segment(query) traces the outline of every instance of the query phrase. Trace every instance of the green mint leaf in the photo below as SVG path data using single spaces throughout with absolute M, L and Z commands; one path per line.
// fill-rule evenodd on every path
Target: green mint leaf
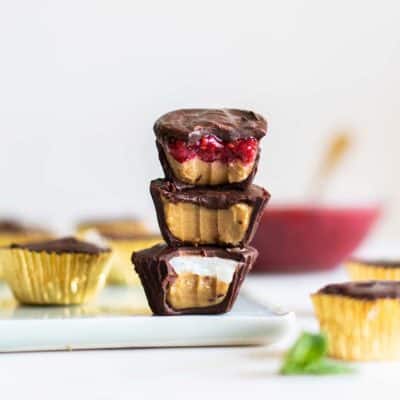
M 321 334 L 312 334 L 305 332 L 303 332 L 286 355 L 280 373 L 286 375 L 303 375 L 307 374 L 312 375 L 316 375 L 339 374 L 353 372 L 353 369 L 343 364 L 335 362 L 326 358 L 328 347 L 327 338 Z
M 319 360 L 327 354 L 327 341 L 325 335 L 306 333 L 308 332 L 303 332 L 288 352 L 285 358 L 281 371 L 282 373 L 286 371 L 296 370 Z
M 318 362 L 313 363 L 309 365 L 304 368 L 304 372 L 307 374 L 316 375 L 324 375 L 345 374 L 354 373 L 355 369 L 347 365 L 328 359 L 323 359 Z

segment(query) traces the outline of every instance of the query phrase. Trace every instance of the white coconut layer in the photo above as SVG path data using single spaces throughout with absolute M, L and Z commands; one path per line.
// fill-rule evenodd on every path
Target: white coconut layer
M 231 282 L 238 263 L 234 260 L 226 259 L 218 257 L 187 256 L 177 256 L 172 258 L 169 262 L 172 266 L 177 274 L 188 273 L 197 274 L 201 276 L 208 276 L 215 277 L 219 280 L 227 283 Z

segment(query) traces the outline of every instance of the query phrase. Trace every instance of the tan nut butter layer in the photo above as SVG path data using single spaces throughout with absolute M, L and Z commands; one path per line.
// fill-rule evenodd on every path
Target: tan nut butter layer
M 168 161 L 176 177 L 180 180 L 188 184 L 207 185 L 216 185 L 241 182 L 248 178 L 254 167 L 254 161 L 250 163 L 243 163 L 240 161 L 235 161 L 228 163 L 223 163 L 219 161 L 210 162 L 206 162 L 197 157 L 182 163 L 177 162 L 167 151 L 166 156 Z
M 177 310 L 181 309 L 207 307 L 221 303 L 224 299 L 229 289 L 229 284 L 214 277 L 208 276 L 201 276 L 197 274 L 188 273 L 184 273 L 179 275 L 172 285 L 169 288 L 167 295 L 168 304 L 173 308 Z
M 179 240 L 201 244 L 209 244 L 222 243 L 234 245 L 238 245 L 243 238 L 248 228 L 252 212 L 252 207 L 244 203 L 239 203 L 234 205 L 227 209 L 210 209 L 191 203 L 183 202 L 173 203 L 163 198 L 164 210 L 166 223 L 173 236 Z

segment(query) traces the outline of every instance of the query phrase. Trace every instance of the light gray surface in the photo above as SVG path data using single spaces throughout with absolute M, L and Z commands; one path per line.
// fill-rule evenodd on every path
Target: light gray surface
M 0 286 L 0 352 L 17 351 L 60 350 L 111 348 L 158 347 L 212 346 L 272 344 L 286 335 L 294 323 L 294 314 L 261 305 L 243 296 L 240 297 L 231 312 L 223 315 L 199 315 L 164 317 L 151 316 L 142 289 L 118 287 L 107 287 L 101 294 L 95 303 L 83 306 L 59 307 L 22 306 L 15 302 L 7 288 Z
M 183 399 L 198 400 L 224 398 L 243 400 L 247 398 L 289 400 L 297 399 L 336 400 L 340 397 L 344 399 L 377 399 L 384 395 L 386 399 L 397 399 L 400 386 L 398 377 L 399 363 L 388 362 L 376 363 L 365 363 L 358 365 L 358 373 L 351 375 L 322 377 L 308 376 L 284 377 L 278 374 L 284 352 L 296 335 L 291 335 L 279 343 L 266 347 L 234 347 L 139 349 L 103 350 L 62 352 L 4 353 L 0 355 L 1 393 L 3 399 L 24 399 L 33 398 L 65 400 L 80 399 L 155 399 L 171 400 Z M 317 330 L 317 324 L 314 318 L 308 294 L 325 284 L 346 279 L 344 272 L 340 271 L 315 274 L 287 275 L 249 276 L 245 282 L 244 293 L 250 293 L 261 302 L 277 302 L 297 312 L 298 329 Z

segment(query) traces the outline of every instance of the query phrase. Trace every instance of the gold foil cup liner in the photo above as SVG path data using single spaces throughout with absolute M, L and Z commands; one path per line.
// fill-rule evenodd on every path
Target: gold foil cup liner
M 50 234 L 46 234 L 42 232 L 30 232 L 28 233 L 14 233 L 0 234 L 0 247 L 4 247 L 9 245 L 13 243 L 24 243 L 36 241 L 49 240 L 53 238 Z M 5 274 L 3 265 L 0 258 L 0 280 L 3 280 L 5 278 Z
M 329 355 L 336 358 L 353 361 L 388 360 L 400 359 L 400 299 L 386 299 L 366 300 L 337 295 L 331 295 L 316 293 L 312 297 L 315 312 L 320 324 L 320 329 L 328 336 L 329 350 Z
M 346 262 L 346 268 L 351 280 L 355 281 L 370 280 L 400 280 L 400 262 L 398 267 L 385 267 L 381 265 L 377 264 L 368 264 L 360 262 L 352 261 Z
M 108 242 L 113 251 L 113 255 L 111 261 L 111 268 L 107 278 L 107 283 L 115 285 L 140 285 L 140 280 L 134 269 L 131 258 L 133 252 L 145 249 L 162 242 L 162 237 L 155 237 L 150 239 L 113 240 L 109 240 Z
M 64 305 L 83 304 L 95 297 L 104 285 L 108 272 L 109 267 L 110 251 L 97 254 L 70 253 L 66 254 L 61 254 L 42 252 L 37 252 L 21 249 L 5 249 L 0 251 L 0 258 L 4 266 L 5 278 L 17 300 L 22 303 L 29 304 Z

